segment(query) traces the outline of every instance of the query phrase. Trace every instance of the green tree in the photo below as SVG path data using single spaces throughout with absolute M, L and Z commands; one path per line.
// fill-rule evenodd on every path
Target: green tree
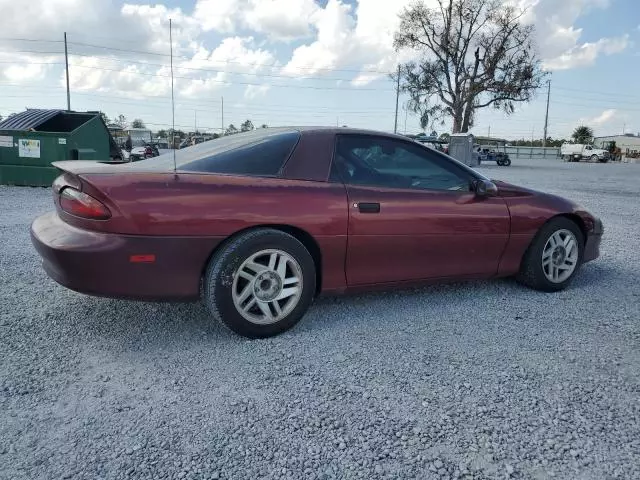
M 167 138 L 168 133 L 167 130 L 162 129 L 157 132 L 157 136 L 160 138 Z
M 133 128 L 145 128 L 145 125 L 142 119 L 137 118 L 132 121 L 131 126 Z
M 102 119 L 105 124 L 105 125 L 109 125 L 111 122 L 111 121 L 107 115 L 103 112 L 101 110 L 100 115 Z
M 590 143 L 592 140 L 594 135 L 593 131 L 590 127 L 583 125 L 577 127 L 572 134 L 572 138 L 576 143 L 581 144 Z
M 254 126 L 252 122 L 248 119 L 246 121 L 241 124 L 241 132 L 245 132 L 250 131 L 254 129 Z
M 410 96 L 409 108 L 419 115 L 421 127 L 448 118 L 453 118 L 453 133 L 466 132 L 472 127 L 476 111 L 489 106 L 513 114 L 517 103 L 530 101 L 541 86 L 545 76 L 536 53 L 535 39 L 535 26 L 522 22 L 523 10 L 496 0 L 437 0 L 438 6 L 434 8 L 427 6 L 423 0 L 417 0 L 400 14 L 400 26 L 394 37 L 395 50 L 413 49 L 421 55 L 421 60 L 402 65 L 400 71 L 401 89 Z
M 439 137 L 439 139 L 445 141 L 449 141 L 450 137 L 450 134 L 446 133 L 442 133 Z
M 266 124 L 262 124 L 260 128 L 261 128 L 265 129 L 263 128 L 268 128 L 268 125 Z
M 227 129 L 226 128 L 225 135 L 232 135 L 237 133 L 240 131 L 232 124 L 231 123 Z

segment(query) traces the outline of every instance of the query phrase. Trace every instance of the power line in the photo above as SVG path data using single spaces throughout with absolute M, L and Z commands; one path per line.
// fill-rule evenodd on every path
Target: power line
M 263 77 L 282 78 L 288 79 L 303 80 L 338 81 L 351 81 L 351 78 L 326 77 L 312 76 L 307 75 L 300 77 L 289 75 L 282 75 L 266 73 L 230 71 L 217 69 L 180 66 L 176 66 L 175 69 L 201 72 L 218 73 L 223 73 L 231 75 L 243 75 Z M 157 63 L 146 62 L 133 60 L 121 59 L 115 57 L 80 54 L 76 52 L 71 52 L 72 55 L 88 58 L 99 58 L 107 60 L 111 60 L 120 63 L 132 63 L 147 66 L 151 66 L 165 68 L 169 67 L 169 65 Z M 262 66 L 259 64 L 254 64 L 257 66 Z M 216 63 L 215 59 L 213 62 Z
M 218 80 L 211 78 L 202 79 L 198 78 L 181 76 L 175 76 L 173 78 L 193 81 L 200 80 L 222 84 L 228 84 L 248 86 L 263 86 L 267 85 L 271 87 L 277 87 L 319 90 L 328 90 L 349 91 L 353 92 L 358 91 L 391 91 L 391 89 L 375 88 L 366 88 L 354 87 L 350 88 L 332 87 L 325 87 L 304 85 L 288 84 L 263 83 L 230 81 L 222 80 Z M 107 71 L 137 75 L 160 78 L 171 78 L 171 75 L 167 75 L 152 73 L 133 71 L 129 71 L 123 72 L 122 69 L 116 69 L 94 66 L 81 65 L 72 63 L 73 68 L 80 68 L 96 70 Z M 55 65 L 64 66 L 65 62 L 29 62 L 30 65 Z M 0 61 L 0 64 L 15 64 L 15 62 L 4 61 Z
M 183 70 L 216 73 L 224 73 L 232 75 L 245 75 L 263 77 L 283 78 L 287 79 L 302 80 L 337 81 L 349 81 L 353 80 L 352 78 L 315 76 L 308 75 L 300 76 L 275 74 L 269 73 L 247 72 L 231 71 L 219 69 L 190 67 L 186 66 L 177 66 L 176 69 Z M 169 64 L 156 63 L 120 58 L 113 56 L 90 54 L 75 52 L 70 50 L 68 55 L 86 58 L 96 58 L 108 60 L 119 63 L 125 63 L 164 68 L 168 68 Z M 237 62 L 226 60 L 218 60 L 204 59 L 205 62 L 229 64 L 236 64 L 247 66 L 270 68 L 277 68 L 278 64 L 268 64 Z M 32 50 L 11 51 L 15 53 L 50 55 L 61 55 L 65 52 L 47 52 Z M 388 72 L 382 71 L 350 70 L 330 69 L 325 69 L 328 71 L 345 71 L 361 73 L 371 73 L 388 74 Z M 194 60 L 187 57 L 179 57 L 189 61 Z M 55 62 L 41 63 L 55 65 Z M 68 42 L 69 45 L 74 45 L 74 42 Z M 1 63 L 16 63 L 14 62 L 0 62 Z M 34 64 L 37 62 L 30 62 L 29 63 Z M 133 54 L 137 51 L 131 51 Z
M 106 50 L 117 51 L 125 53 L 132 53 L 164 57 L 168 57 L 168 54 L 146 51 L 125 49 L 85 43 L 75 42 L 69 42 L 70 45 L 83 46 L 91 48 L 98 48 Z M 299 69 L 330 71 L 339 71 L 359 73 L 374 73 L 387 74 L 392 73 L 388 71 L 361 69 L 344 69 L 321 67 L 295 67 Z M 241 62 L 229 60 L 214 60 L 215 62 L 224 63 L 236 63 L 244 65 L 251 65 L 269 67 L 276 67 L 281 66 L 277 63 L 269 64 L 253 63 Z M 180 58 L 191 60 L 187 57 L 181 56 Z
M 385 113 L 390 113 L 390 109 L 353 110 L 340 110 L 339 107 L 331 107 L 311 105 L 289 105 L 257 103 L 251 102 L 229 108 L 236 109 L 265 110 L 267 113 L 272 112 L 276 113 L 285 110 L 293 109 L 292 113 L 308 114 L 309 110 L 319 112 L 325 111 L 332 114 L 336 112 L 347 114 L 369 114 L 373 115 Z M 86 96 L 109 99 L 109 103 L 119 103 L 127 105 L 140 106 L 156 106 L 148 104 L 155 104 L 166 107 L 167 103 L 161 100 L 170 98 L 165 96 L 148 96 L 148 98 L 154 98 L 158 101 L 149 100 L 128 102 L 124 101 L 120 101 L 121 96 L 111 95 L 104 95 L 80 92 L 74 92 L 74 95 Z M 213 105 L 217 106 L 221 103 L 216 100 L 179 99 L 177 103 L 184 104 L 193 104 L 194 106 Z M 3 95 L 3 98 L 41 98 L 37 95 Z M 62 93 L 63 87 L 47 87 L 54 88 Z
M 17 41 L 32 42 L 53 43 L 63 43 L 63 40 L 38 39 L 20 38 L 8 38 L 4 37 L 6 38 L 0 38 L 0 41 Z

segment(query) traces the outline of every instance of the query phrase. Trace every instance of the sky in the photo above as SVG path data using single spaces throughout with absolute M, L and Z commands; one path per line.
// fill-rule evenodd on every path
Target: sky
M 172 22 L 174 61 L 175 125 L 182 130 L 220 131 L 222 125 L 239 124 L 248 119 L 258 125 L 344 125 L 388 131 L 394 130 L 396 98 L 395 86 L 387 74 L 417 54 L 409 51 L 395 52 L 391 43 L 399 23 L 398 14 L 411 0 L 166 0 L 160 3 L 138 3 L 115 0 L 0 0 L 3 23 L 0 33 L 0 114 L 4 116 L 30 108 L 66 108 L 63 35 L 67 32 L 72 110 L 102 110 L 110 117 L 140 118 L 153 130 L 166 129 L 172 124 L 169 18 Z M 597 135 L 640 132 L 640 93 L 636 85 L 640 74 L 640 3 L 636 0 L 503 0 L 526 10 L 523 22 L 535 24 L 538 52 L 551 81 L 548 136 L 567 137 L 578 124 L 591 125 Z M 542 137 L 547 91 L 543 88 L 531 103 L 519 105 L 511 117 L 489 108 L 478 112 L 472 133 L 512 139 Z M 398 132 L 419 133 L 419 120 L 404 108 L 406 97 L 399 96 Z M 438 133 L 450 132 L 451 122 L 433 126 Z

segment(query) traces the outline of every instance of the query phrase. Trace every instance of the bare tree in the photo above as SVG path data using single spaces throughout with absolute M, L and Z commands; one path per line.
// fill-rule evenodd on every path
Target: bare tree
M 411 62 L 401 66 L 401 89 L 410 95 L 409 108 L 419 115 L 421 125 L 453 118 L 453 133 L 466 132 L 472 127 L 476 110 L 491 106 L 510 114 L 514 112 L 516 103 L 530 101 L 542 85 L 545 74 L 537 57 L 534 41 L 534 26 L 522 24 L 521 19 L 524 12 L 499 0 L 437 0 L 439 7 L 429 8 L 421 0 L 414 3 L 400 14 L 401 25 L 393 40 L 396 50 L 407 48 L 419 51 L 422 55 L 420 62 Z
M 127 121 L 126 117 L 123 115 L 121 114 L 114 118 L 114 123 L 121 127 L 122 129 L 126 128 L 128 124 Z
M 131 124 L 132 128 L 145 128 L 145 125 L 142 119 L 137 118 L 133 120 Z

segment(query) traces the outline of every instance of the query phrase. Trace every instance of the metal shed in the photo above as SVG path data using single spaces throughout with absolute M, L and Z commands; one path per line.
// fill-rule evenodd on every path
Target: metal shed
M 461 162 L 471 167 L 479 166 L 479 154 L 475 151 L 474 144 L 474 136 L 469 133 L 459 133 L 450 135 L 449 144 L 449 155 Z
M 50 163 L 62 160 L 88 160 L 117 161 L 121 159 L 121 153 L 98 112 L 78 112 L 58 110 L 28 109 L 22 113 L 11 116 L 0 123 L 0 184 L 38 186 L 49 186 L 59 173 Z

